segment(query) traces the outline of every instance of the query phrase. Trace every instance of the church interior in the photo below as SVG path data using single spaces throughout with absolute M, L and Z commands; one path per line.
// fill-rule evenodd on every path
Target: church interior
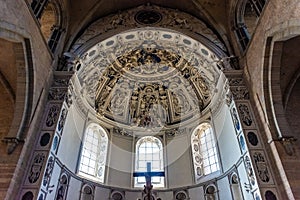
M 0 0 L 0 163 L 0 199 L 9 200 L 293 200 L 300 199 L 300 120 L 300 1 L 294 0 L 106 0 Z

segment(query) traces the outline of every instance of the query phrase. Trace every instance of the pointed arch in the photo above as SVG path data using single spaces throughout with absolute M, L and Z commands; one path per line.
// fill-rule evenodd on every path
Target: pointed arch
M 63 18 L 62 6 L 59 0 L 33 0 L 30 5 L 32 11 L 37 21 L 39 26 L 40 26 L 41 32 L 46 42 L 47 42 L 51 52 L 55 53 L 56 50 L 61 37 L 65 26 L 63 22 Z

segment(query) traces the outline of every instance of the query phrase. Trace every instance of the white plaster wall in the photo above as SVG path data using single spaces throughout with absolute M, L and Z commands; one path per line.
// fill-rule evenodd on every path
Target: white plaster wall
M 192 188 L 188 190 L 189 195 L 190 199 L 191 200 L 205 200 L 203 187 L 199 187 L 195 188 Z
M 79 114 L 77 110 L 72 106 L 71 106 L 68 112 L 60 143 L 58 149 L 58 151 L 57 156 L 62 163 L 70 170 L 75 173 L 76 173 L 76 169 L 79 155 L 81 140 L 82 142 L 82 137 L 84 130 L 84 120 Z
M 68 191 L 67 200 L 73 200 L 80 199 L 80 197 L 81 191 L 80 193 L 81 187 L 81 183 L 82 185 L 81 181 L 80 181 L 76 179 L 71 177 L 69 183 Z
M 132 157 L 132 137 L 126 137 L 122 136 L 112 135 L 110 144 L 108 162 L 108 173 L 107 184 L 119 187 L 123 187 L 127 188 L 131 187 L 132 171 L 132 162 L 133 164 Z
M 34 82 L 33 104 L 32 108 L 33 110 L 38 102 L 39 96 L 41 92 L 47 83 L 52 72 L 51 63 L 52 61 L 51 54 L 47 47 L 47 44 L 43 38 L 42 33 L 41 35 L 40 27 L 33 18 L 24 0 L 15 0 L 13 1 L 0 1 L 0 6 L 1 10 L 0 15 L 0 37 L 2 38 L 15 40 L 19 37 L 20 38 L 28 38 L 30 41 L 33 61 L 34 73 Z
M 158 192 L 157 194 L 157 198 L 161 198 L 163 200 L 172 200 L 173 198 L 173 192 L 171 191 L 167 191 L 169 192 Z
M 229 181 L 227 176 L 223 178 L 219 180 L 218 180 L 217 184 L 219 193 L 219 199 L 221 200 L 225 199 L 223 200 L 231 200 L 232 198 L 230 187 Z
M 244 163 L 240 163 L 242 164 L 238 166 L 238 170 L 240 181 L 240 185 L 242 190 L 243 196 L 245 200 L 252 200 L 253 198 L 252 194 L 250 193 L 252 192 L 247 192 L 245 186 L 244 188 L 244 183 L 249 183 L 247 174 Z
M 51 178 L 49 185 L 50 186 L 52 187 L 47 191 L 49 191 L 47 195 L 46 200 L 51 200 L 55 199 L 56 190 L 57 188 L 60 175 L 61 170 L 60 166 L 55 163 L 54 166 Z
M 137 198 L 142 199 L 142 190 L 140 191 L 134 192 L 130 191 L 126 191 L 125 194 L 125 199 L 128 200 L 135 200 L 139 199 Z
M 183 136 L 178 136 L 173 138 L 169 141 L 168 142 L 166 147 L 167 155 L 167 176 L 169 187 L 169 188 L 182 186 L 191 185 L 193 184 L 193 170 L 191 161 L 192 162 L 190 142 L 188 135 L 181 135 Z
M 110 189 L 103 188 L 97 187 L 95 189 L 95 194 L 94 199 L 97 200 L 108 200 L 109 198 L 110 193 Z
M 229 109 L 227 105 L 223 105 L 218 115 L 213 117 L 213 121 L 215 128 L 216 135 L 218 142 L 221 160 L 224 172 L 225 172 L 233 166 L 237 162 L 241 155 L 241 154 L 234 127 Z

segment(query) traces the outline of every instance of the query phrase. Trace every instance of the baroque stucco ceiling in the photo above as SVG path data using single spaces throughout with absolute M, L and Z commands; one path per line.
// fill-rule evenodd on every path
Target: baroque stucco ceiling
M 81 55 L 82 68 L 78 71 L 78 78 L 83 88 L 86 100 L 90 106 L 96 110 L 100 118 L 132 127 L 143 128 L 153 128 L 164 127 L 182 123 L 184 121 L 195 120 L 199 119 L 200 112 L 206 109 L 210 103 L 214 94 L 220 71 L 215 61 L 218 57 L 204 45 L 193 39 L 177 32 L 165 29 L 156 29 L 147 27 L 123 32 L 96 44 L 87 51 Z
M 81 66 L 77 71 L 77 76 L 82 87 L 82 91 L 87 107 L 96 111 L 99 118 L 107 122 L 118 123 L 129 128 L 162 128 L 178 126 L 183 123 L 199 120 L 200 115 L 211 107 L 210 103 L 215 93 L 220 71 L 217 61 L 228 52 L 224 43 L 220 37 L 202 21 L 186 13 L 174 9 L 164 8 L 154 5 L 144 5 L 101 18 L 90 24 L 76 40 L 70 48 L 70 53 L 78 56 Z

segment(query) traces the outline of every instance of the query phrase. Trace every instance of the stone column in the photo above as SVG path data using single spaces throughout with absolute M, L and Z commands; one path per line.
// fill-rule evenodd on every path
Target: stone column
M 278 193 L 271 169 L 261 136 L 261 131 L 260 131 L 251 106 L 249 92 L 245 84 L 242 70 L 233 70 L 231 71 L 225 71 L 224 73 L 227 79 L 227 105 L 229 106 L 237 137 L 242 154 L 248 177 L 249 182 L 244 185 L 248 191 L 252 193 L 255 200 L 266 199 L 279 199 Z
M 51 189 L 49 185 L 50 180 L 55 161 L 55 156 L 57 152 L 60 139 L 62 135 L 65 121 L 68 111 L 68 109 L 72 102 L 72 92 L 73 88 L 69 81 L 74 72 L 61 72 L 54 72 L 54 79 L 48 95 L 48 99 L 40 126 L 38 136 L 36 139 L 34 150 L 33 150 L 30 164 L 27 169 L 27 173 L 22 188 L 20 199 L 27 195 L 29 197 L 33 196 L 33 199 L 45 199 L 47 192 Z

